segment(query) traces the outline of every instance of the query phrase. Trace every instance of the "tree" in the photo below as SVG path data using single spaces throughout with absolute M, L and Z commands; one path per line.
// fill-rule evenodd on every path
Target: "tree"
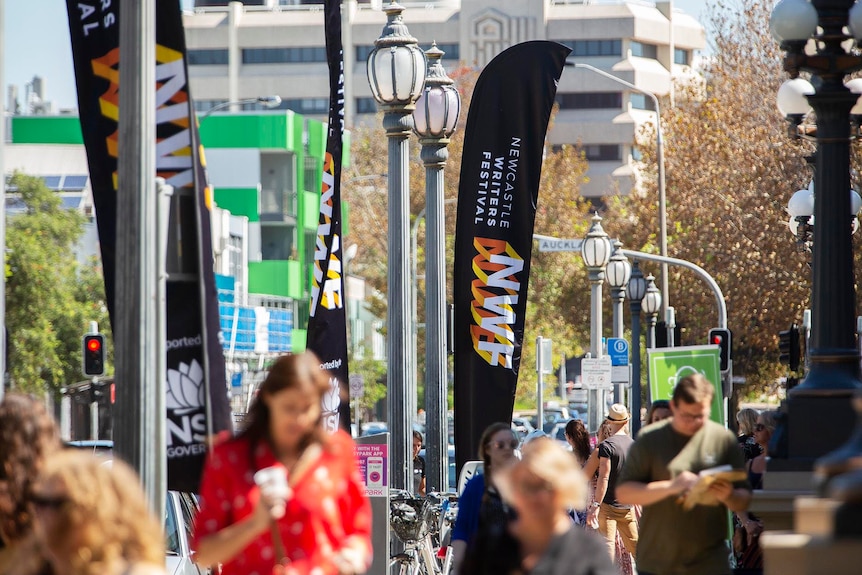
M 81 379 L 81 338 L 91 320 L 98 321 L 103 332 L 109 330 L 103 285 L 95 264 L 83 267 L 78 265 L 75 255 L 75 248 L 86 220 L 78 211 L 63 209 L 59 195 L 47 188 L 42 179 L 17 173 L 12 176 L 8 189 L 17 193 L 23 208 L 23 213 L 8 215 L 6 242 L 7 247 L 6 320 L 9 336 L 9 353 L 8 370 L 13 388 L 35 393 L 58 392 L 61 387 Z
M 794 191 L 805 186 L 812 177 L 804 158 L 813 151 L 812 143 L 789 140 L 785 124 L 775 105 L 775 95 L 784 78 L 779 47 L 767 33 L 751 34 L 753 30 L 767 31 L 772 2 L 729 1 L 712 4 L 708 18 L 713 50 L 705 68 L 706 89 L 694 84 L 677 86 L 676 106 L 662 108 L 665 148 L 669 255 L 697 263 L 713 275 L 724 292 L 733 338 L 734 373 L 746 375 L 755 388 L 769 385 L 779 373 L 777 361 L 777 332 L 800 318 L 810 295 L 809 257 L 795 253 L 793 239 L 787 231 L 786 202 Z M 657 253 L 655 126 L 647 126 L 641 135 L 644 171 L 647 176 L 644 194 L 609 202 L 610 226 L 631 248 Z M 709 328 L 716 327 L 717 317 L 712 297 L 693 274 L 673 267 L 669 270 L 671 304 L 676 308 L 678 321 L 685 325 L 682 344 L 704 344 Z

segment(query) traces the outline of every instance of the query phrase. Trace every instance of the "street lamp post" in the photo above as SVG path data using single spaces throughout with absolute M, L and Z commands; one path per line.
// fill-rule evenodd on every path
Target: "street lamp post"
M 573 63 L 574 67 L 591 71 L 601 76 L 626 87 L 631 90 L 649 97 L 652 101 L 656 111 L 656 157 L 658 174 L 658 196 L 660 253 L 661 257 L 667 257 L 667 221 L 664 152 L 660 106 L 658 98 L 654 93 L 638 87 L 633 84 L 596 67 L 582 63 Z M 661 286 L 662 316 L 666 316 L 669 303 L 669 284 L 667 263 L 661 261 Z M 668 328 L 668 342 L 673 341 L 673 328 Z
M 267 96 L 263 96 L 238 100 L 223 102 L 208 109 L 201 115 L 199 121 L 203 121 L 207 117 L 214 112 L 239 104 L 248 104 L 257 103 L 262 104 L 265 108 L 270 109 L 274 108 L 280 105 L 282 101 L 281 97 L 277 95 L 269 95 Z
M 626 290 L 631 274 L 632 269 L 629 260 L 622 252 L 622 242 L 618 240 L 614 242 L 614 251 L 607 264 L 606 277 L 611 289 L 611 295 L 613 316 L 612 329 L 612 338 L 622 338 L 624 334 L 623 306 L 626 295 Z M 623 384 L 617 384 L 614 388 L 614 402 L 620 404 L 623 400 Z
M 455 130 L 460 110 L 460 97 L 452 79 L 448 77 L 441 63 L 444 53 L 435 44 L 425 53 L 428 63 L 424 89 L 417 102 L 413 113 L 414 129 L 419 137 L 426 178 L 426 253 L 425 264 L 426 298 L 425 330 L 426 338 L 425 400 L 426 404 L 426 491 L 446 491 L 448 475 L 448 391 L 446 340 L 446 294 L 444 196 L 444 167 L 447 159 L 449 138 Z
M 655 345 L 655 330 L 657 319 L 657 315 L 661 307 L 662 301 L 661 291 L 656 287 L 653 274 L 649 274 L 646 279 L 646 291 L 641 303 L 642 309 L 647 317 L 648 326 L 646 338 L 647 349 L 654 349 Z M 647 386 L 647 396 L 649 402 L 653 401 L 649 392 L 649 386 Z M 646 373 L 649 374 L 649 368 Z M 649 381 L 649 376 L 646 380 Z
M 862 6 L 850 0 L 784 0 L 774 7 L 770 21 L 771 32 L 786 53 L 783 66 L 792 78 L 779 89 L 779 105 L 789 121 L 791 137 L 813 139 L 817 145 L 815 170 L 814 227 L 812 254 L 812 324 L 810 359 L 811 368 L 804 382 L 789 392 L 784 421 L 775 436 L 786 437 L 786 449 L 776 454 L 806 465 L 842 444 L 851 434 L 853 424 L 852 395 L 862 388 L 859 370 L 859 355 L 855 345 L 855 296 L 852 243 L 847 230 L 847 215 L 850 210 L 850 140 L 859 135 L 859 123 L 850 115 L 859 98 L 844 83 L 845 76 L 862 68 L 862 57 L 848 40 L 862 40 Z M 803 124 L 811 108 L 816 115 L 816 128 Z M 813 74 L 813 84 L 798 77 L 801 70 Z M 823 473 L 832 474 L 831 463 Z
M 588 271 L 591 288 L 591 357 L 596 358 L 602 357 L 602 286 L 605 275 L 605 268 L 610 258 L 611 246 L 607 233 L 602 229 L 601 222 L 602 218 L 597 213 L 593 216 L 591 227 L 581 247 L 581 254 Z M 591 431 L 596 431 L 604 406 L 600 406 L 600 398 L 604 394 L 594 389 L 589 391 L 589 401 L 588 424 Z
M 388 140 L 388 216 L 389 220 L 388 241 L 388 320 L 387 343 L 388 381 L 388 415 L 392 444 L 390 463 L 391 487 L 412 490 L 412 421 L 414 416 L 411 398 L 415 375 L 415 358 L 412 354 L 410 341 L 409 190 L 408 138 L 413 126 L 411 113 L 423 88 L 426 65 L 424 53 L 419 49 L 416 39 L 411 36 L 402 18 L 403 7 L 393 1 L 386 8 L 387 22 L 367 60 L 367 75 L 373 96 L 384 112 L 383 124 Z
M 641 328 L 640 317 L 642 306 L 642 301 L 646 292 L 646 281 L 636 259 L 632 263 L 630 277 L 626 289 L 626 296 L 629 300 L 632 324 L 631 338 L 632 342 L 631 352 L 632 358 L 632 377 L 630 406 L 632 415 L 632 437 L 636 436 L 641 426 L 641 348 L 640 344 L 641 336 Z

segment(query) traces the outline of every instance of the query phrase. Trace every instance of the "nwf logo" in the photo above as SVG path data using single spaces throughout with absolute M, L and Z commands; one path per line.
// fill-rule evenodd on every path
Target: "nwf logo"
M 490 365 L 511 368 L 515 344 L 515 338 L 513 329 L 516 319 L 514 308 L 518 301 L 521 284 L 517 276 L 523 269 L 525 263 L 508 242 L 501 240 L 476 237 L 473 242 L 478 254 L 473 259 L 472 268 L 476 279 L 472 281 L 471 290 L 473 297 L 471 304 L 472 324 L 470 330 L 475 351 Z

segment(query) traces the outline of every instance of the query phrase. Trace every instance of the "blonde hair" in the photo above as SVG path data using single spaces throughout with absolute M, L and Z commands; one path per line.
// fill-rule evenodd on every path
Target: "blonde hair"
M 562 504 L 567 508 L 583 509 L 586 505 L 588 491 L 586 478 L 575 458 L 552 440 L 546 437 L 539 437 L 523 447 L 521 453 L 521 459 L 514 462 L 504 470 L 504 480 L 500 482 L 500 489 L 503 497 L 511 501 L 513 488 L 511 480 L 513 474 L 518 471 L 526 471 L 546 481 L 560 498 Z
M 45 543 L 53 550 L 65 551 L 69 556 L 56 558 L 71 564 L 74 575 L 98 575 L 111 572 L 117 565 L 142 563 L 163 566 L 165 558 L 164 540 L 161 526 L 148 507 L 139 479 L 131 467 L 119 460 L 107 461 L 89 453 L 64 449 L 48 459 L 37 483 L 37 489 L 44 489 L 46 485 L 61 485 L 69 502 L 57 509 L 57 520 L 45 535 Z
M 755 410 L 751 408 L 742 408 L 737 415 L 737 421 L 739 425 L 739 430 L 742 434 L 747 435 L 753 434 L 755 425 L 757 421 L 759 413 Z

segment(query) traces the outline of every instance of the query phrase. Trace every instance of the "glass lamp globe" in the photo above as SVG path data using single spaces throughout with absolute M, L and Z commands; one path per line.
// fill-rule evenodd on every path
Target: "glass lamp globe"
M 856 78 L 847 82 L 845 85 L 853 94 L 862 94 L 862 78 Z M 862 115 L 862 98 L 859 98 L 854 106 L 850 111 L 851 115 Z M 854 8 L 860 5 L 857 3 Z
M 618 240 L 614 243 L 614 253 L 610 258 L 606 270 L 606 278 L 610 286 L 618 289 L 626 287 L 630 279 L 632 270 L 631 265 L 628 259 L 622 252 L 622 242 Z
M 814 195 L 812 191 L 808 189 L 805 189 L 796 191 L 788 202 L 787 211 L 792 217 L 807 216 L 813 215 L 814 211 Z
M 779 42 L 805 41 L 815 33 L 818 22 L 818 14 L 816 8 L 807 0 L 781 0 L 774 7 L 770 17 L 769 28 L 774 39 Z
M 853 36 L 857 41 L 862 40 L 862 4 L 856 2 L 851 8 L 848 14 L 848 26 Z
M 657 314 L 661 306 L 662 300 L 661 293 L 655 284 L 655 278 L 651 273 L 646 279 L 647 283 L 647 287 L 645 295 L 642 301 L 642 309 L 647 315 Z
M 859 211 L 862 207 L 862 198 L 855 190 L 851 189 L 850 192 L 851 215 L 855 216 Z
M 602 219 L 597 213 L 592 219 L 592 224 L 587 236 L 582 244 L 581 254 L 587 268 L 604 268 L 607 264 L 610 258 L 611 248 L 610 242 L 600 223 Z
M 640 269 L 637 261 L 635 261 L 632 266 L 631 275 L 626 290 L 626 297 L 631 301 L 641 301 L 645 295 L 646 289 L 646 281 Z
M 810 111 L 811 107 L 806 96 L 814 94 L 815 90 L 811 83 L 801 78 L 795 78 L 784 82 L 779 89 L 777 95 L 777 105 L 780 112 L 785 117 L 793 114 L 804 115 Z

